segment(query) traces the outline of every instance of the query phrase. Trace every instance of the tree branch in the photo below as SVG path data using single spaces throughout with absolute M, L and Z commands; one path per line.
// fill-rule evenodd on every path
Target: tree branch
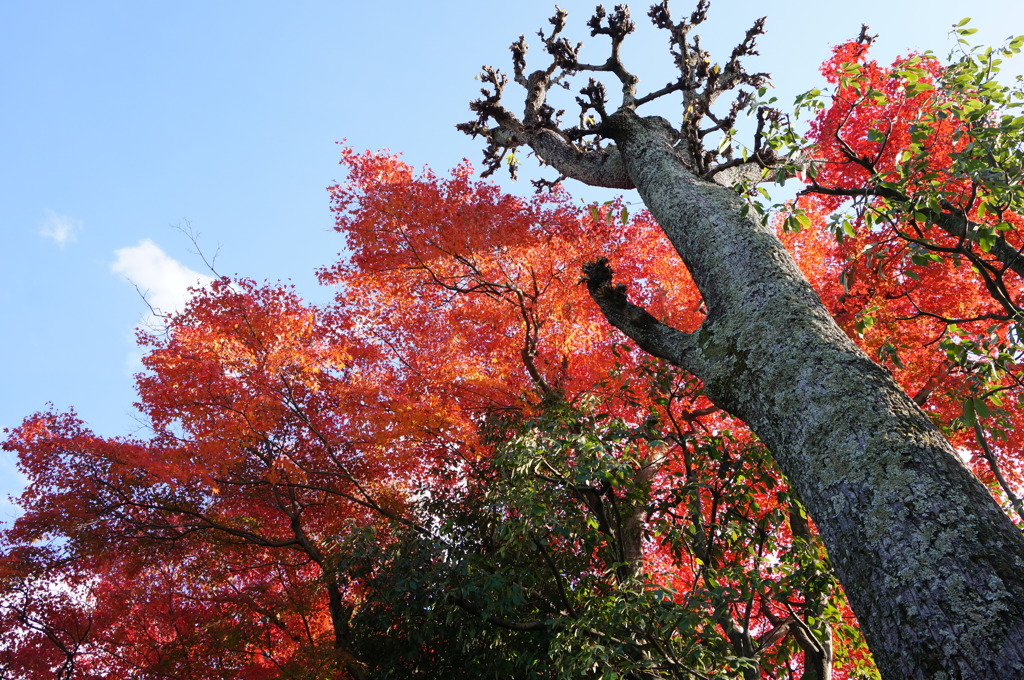
M 524 632 L 538 632 L 550 630 L 551 626 L 546 621 L 536 620 L 516 621 L 487 613 L 485 609 L 461 596 L 453 594 L 447 594 L 446 600 L 456 605 L 468 613 L 496 626 L 510 630 Z
M 584 278 L 591 296 L 599 306 L 609 322 L 637 343 L 644 351 L 685 368 L 689 361 L 688 355 L 692 348 L 692 336 L 662 323 L 642 308 L 629 302 L 627 298 L 625 284 L 612 284 L 613 272 L 606 258 L 601 258 L 596 261 L 585 264 L 583 268 Z

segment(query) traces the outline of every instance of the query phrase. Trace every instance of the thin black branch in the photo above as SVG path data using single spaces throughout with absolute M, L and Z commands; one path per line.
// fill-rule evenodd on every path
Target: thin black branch
M 1003 474 L 997 458 L 988 442 L 982 425 L 976 420 L 974 426 L 975 437 L 982 450 L 984 456 L 989 467 L 1010 504 L 1020 519 L 1024 522 L 1024 503 L 1011 487 Z

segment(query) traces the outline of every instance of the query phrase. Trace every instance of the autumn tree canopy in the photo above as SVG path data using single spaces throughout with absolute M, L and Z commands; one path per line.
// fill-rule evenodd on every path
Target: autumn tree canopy
M 992 51 L 970 48 L 964 23 L 951 59 L 915 53 L 886 66 L 870 60 L 870 35 L 837 47 L 821 70 L 829 86 L 807 92 L 788 116 L 764 99 L 766 76 L 742 69 L 762 26 L 751 28 L 724 65 L 714 63 L 692 34 L 708 11 L 701 1 L 688 19 L 674 19 L 663 2 L 649 16 L 669 37 L 680 80 L 644 95 L 618 54 L 633 25 L 627 9 L 599 10 L 587 26 L 612 42 L 607 62 L 585 64 L 560 11 L 541 40 L 549 64 L 528 73 L 525 39 L 512 44 L 513 80 L 526 91 L 523 115 L 506 108 L 508 78 L 490 68 L 468 132 L 486 137 L 486 175 L 524 144 L 565 178 L 639 192 L 641 197 L 583 207 L 550 179 L 529 199 L 506 194 L 464 164 L 445 176 L 412 168 L 393 154 L 342 150 L 346 181 L 330 189 L 332 205 L 347 254 L 319 274 L 337 292 L 333 304 L 311 305 L 287 286 L 220 277 L 156 332 L 138 336 L 146 354 L 136 389 L 149 432 L 131 439 L 98 436 L 72 412 L 38 412 L 6 435 L 28 479 L 20 518 L 0 535 L 0 676 L 7 678 L 733 678 L 1010 677 L 1021 662 L 1024 543 L 1013 521 L 1022 521 L 1020 330 L 1022 93 L 997 81 L 999 59 L 1020 51 L 1024 37 Z M 564 125 L 550 100 L 556 87 L 585 72 L 609 76 L 623 94 L 613 105 L 599 77 L 582 84 L 578 125 Z M 640 117 L 636 108 L 667 95 L 685 102 L 677 122 Z M 802 182 L 797 198 L 771 210 L 761 198 L 764 183 Z M 757 129 L 746 148 L 734 127 L 749 112 Z

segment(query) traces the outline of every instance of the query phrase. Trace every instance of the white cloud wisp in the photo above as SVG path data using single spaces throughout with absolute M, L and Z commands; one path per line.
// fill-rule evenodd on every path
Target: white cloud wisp
M 111 267 L 112 272 L 121 275 L 136 286 L 153 311 L 143 319 L 142 325 L 157 331 L 163 327 L 161 317 L 181 310 L 189 299 L 189 288 L 208 285 L 213 279 L 189 268 L 171 257 L 149 239 L 144 239 L 136 245 L 119 249 L 114 252 L 116 258 Z
M 82 228 L 82 222 L 69 216 L 57 213 L 49 209 L 44 210 L 46 219 L 39 231 L 40 235 L 53 241 L 61 250 L 68 244 L 77 240 L 77 236 Z

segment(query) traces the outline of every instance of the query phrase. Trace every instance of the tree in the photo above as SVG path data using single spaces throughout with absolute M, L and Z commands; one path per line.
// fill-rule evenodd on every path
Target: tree
M 416 179 L 390 159 L 348 155 L 350 185 L 336 193 L 340 227 L 350 238 L 353 260 L 328 273 L 345 283 L 344 298 L 361 306 L 361 317 L 386 321 L 365 330 L 386 341 L 417 381 L 435 395 L 452 395 L 443 412 L 476 414 L 461 438 L 480 432 L 475 453 L 440 461 L 425 510 L 439 525 L 427 542 L 444 538 L 444 550 L 423 543 L 417 530 L 376 563 L 400 564 L 401 586 L 393 593 L 394 568 L 383 568 L 369 581 L 378 593 L 360 611 L 373 622 L 364 631 L 401 630 L 418 635 L 430 627 L 439 593 L 463 612 L 503 631 L 542 637 L 543 645 L 514 649 L 506 674 L 521 677 L 580 677 L 600 666 L 624 678 L 636 673 L 744 672 L 756 678 L 759 665 L 781 667 L 801 652 L 831 667 L 830 620 L 842 618 L 838 610 L 825 611 L 834 586 L 807 531 L 790 542 L 786 491 L 745 434 L 730 435 L 692 381 L 623 350 L 605 330 L 578 279 L 578 267 L 600 247 L 621 255 L 638 278 L 651 283 L 639 291 L 646 301 L 682 325 L 695 323 L 700 303 L 686 278 L 667 284 L 662 267 L 672 262 L 668 244 L 645 213 L 630 220 L 620 204 L 573 210 L 563 194 L 536 197 L 533 205 L 498 195 L 493 187 L 469 184 L 465 168 L 439 186 L 432 176 Z M 439 672 L 439 656 L 468 639 L 480 652 L 453 659 L 452 666 L 504 676 L 497 663 L 507 644 L 457 618 L 437 633 L 442 643 L 421 644 L 431 650 L 428 676 Z M 396 641 L 377 637 L 378 649 L 394 650 Z M 396 337 L 395 314 L 407 321 Z M 414 669 L 403 666 L 397 677 L 411 677 Z M 641 254 L 632 247 L 637 241 L 650 244 Z M 747 476 L 749 487 L 727 484 Z
M 175 317 L 165 338 L 140 335 L 141 343 L 152 347 L 144 362 L 152 373 L 139 377 L 140 406 L 154 430 L 150 440 L 107 440 L 91 434 L 73 414 L 38 414 L 12 433 L 6 446 L 21 453 L 20 463 L 33 482 L 21 501 L 25 513 L 5 535 L 8 588 L 17 591 L 13 614 L 26 627 L 50 638 L 52 610 L 37 595 L 72 585 L 82 589 L 74 631 L 88 632 L 63 677 L 124 677 L 147 673 L 175 677 L 202 677 L 201 668 L 216 677 L 275 677 L 303 672 L 314 678 L 334 660 L 360 678 L 347 638 L 349 609 L 343 587 L 331 571 L 329 537 L 373 507 L 385 515 L 388 466 L 402 461 L 359 461 L 345 444 L 352 421 L 333 417 L 341 411 L 351 418 L 379 408 L 383 397 L 373 386 L 388 376 L 361 374 L 353 357 L 368 349 L 335 339 L 344 328 L 306 307 L 289 290 L 221 280 L 194 295 L 187 311 Z M 15 669 L 28 657 L 43 665 L 48 656 L 16 644 Z M 355 473 L 375 479 L 373 493 L 360 493 Z M 367 371 L 377 367 L 370 358 L 358 364 Z
M 812 91 L 799 102 L 814 113 L 812 152 L 779 115 L 760 108 L 752 162 L 729 156 L 736 117 L 752 100 L 716 113 L 712 99 L 740 83 L 758 84 L 739 67 L 758 30 L 751 31 L 726 67 L 713 67 L 687 35 L 707 8 L 702 3 L 688 22 L 672 22 L 663 4 L 651 16 L 672 35 L 683 79 L 659 93 L 683 92 L 691 111 L 680 129 L 633 113 L 635 82 L 615 56 L 631 24 L 624 10 L 592 19 L 590 28 L 613 38 L 613 58 L 598 68 L 577 64 L 578 48 L 562 40 L 564 14 L 544 41 L 555 65 L 527 76 L 522 41 L 513 46 L 516 77 L 529 87 L 525 120 L 512 117 L 493 90 L 476 106 L 483 119 L 469 128 L 493 141 L 489 170 L 502 163 L 501 148 L 526 142 L 561 169 L 640 191 L 652 211 L 632 210 L 623 201 L 581 207 L 560 189 L 524 200 L 474 179 L 468 164 L 441 178 L 385 154 L 342 152 L 348 181 L 330 190 L 349 255 L 320 273 L 338 292 L 333 305 L 309 306 L 287 287 L 221 278 L 168 320 L 165 333 L 139 336 L 147 352 L 137 390 L 148 433 L 131 438 L 97 437 L 71 412 L 32 415 L 4 441 L 30 479 L 18 521 L 0 535 L 0 669 L 10 678 L 512 677 L 531 678 L 877 678 L 852 613 L 814 529 L 820 529 L 886 677 L 998 677 L 998 664 L 1014 664 L 1012 626 L 1018 603 L 994 597 L 1019 581 L 1016 530 L 997 505 L 1019 506 L 1017 331 L 1016 231 L 1021 172 L 1013 143 L 1024 121 L 994 115 L 1016 95 L 993 81 L 997 52 L 968 53 L 949 67 L 924 54 L 883 67 L 867 60 L 867 38 L 840 47 L 823 70 L 837 87 L 830 99 Z M 580 129 L 558 130 L 545 91 L 567 74 L 601 68 L 625 83 L 625 108 L 609 114 L 596 80 L 584 89 Z M 774 220 L 750 197 L 765 169 L 781 178 L 805 172 L 806 190 Z M 887 630 L 877 619 L 883 596 L 897 609 L 899 630 Z M 658 361 L 607 327 L 607 317 L 644 349 L 671 359 Z M 612 281 L 609 261 L 630 285 L 630 301 Z M 723 157 L 701 150 L 719 132 Z M 500 92 L 502 76 L 488 69 L 483 78 Z M 950 440 L 979 477 L 958 463 Z M 905 573 L 914 564 L 946 570 Z M 872 364 L 854 341 L 889 367 Z
M 16 451 L 31 484 L 20 501 L 25 513 L 3 536 L 4 662 L 12 678 L 49 671 L 64 677 L 429 677 L 506 674 L 543 678 L 586 676 L 599 666 L 622 678 L 719 673 L 755 677 L 797 664 L 830 672 L 836 625 L 840 668 L 863 666 L 858 637 L 813 535 L 761 447 L 707 401 L 691 378 L 658 364 L 609 335 L 577 272 L 597 248 L 630 261 L 645 303 L 682 325 L 697 324 L 700 303 L 689 281 L 661 284 L 672 253 L 648 214 L 629 215 L 622 204 L 578 208 L 566 194 L 519 199 L 472 179 L 467 166 L 445 179 L 415 172 L 392 156 L 344 152 L 349 181 L 333 190 L 339 223 L 353 256 L 321 273 L 325 282 L 340 286 L 337 303 L 317 310 L 285 288 L 224 279 L 195 294 L 186 311 L 169 319 L 165 334 L 140 336 L 148 351 L 137 386 L 151 436 L 113 440 L 91 434 L 74 414 L 39 413 L 11 432 L 4 447 Z M 637 239 L 651 244 L 641 255 L 632 252 Z
M 635 27 L 624 5 L 609 14 L 600 7 L 588 24 L 592 34 L 609 36 L 612 54 L 601 64 L 581 63 L 578 48 L 562 36 L 567 17 L 558 11 L 549 35 L 540 34 L 550 63 L 537 71 L 527 72 L 525 39 L 512 44 L 514 81 L 526 90 L 523 115 L 517 116 L 502 103 L 507 77 L 490 68 L 484 70 L 485 96 L 471 104 L 479 118 L 462 129 L 486 137 L 488 170 L 496 169 L 506 151 L 526 145 L 562 175 L 591 185 L 636 190 L 673 245 L 707 305 L 707 316 L 696 331 L 683 332 L 630 302 L 604 259 L 587 265 L 588 288 L 609 321 L 644 349 L 698 376 L 712 401 L 748 424 L 769 449 L 819 529 L 884 678 L 1011 677 L 1024 671 L 1024 538 L 983 487 L 960 462 L 951 443 L 885 369 L 872 362 L 837 325 L 778 238 L 743 198 L 744 177 L 769 175 L 780 163 L 770 143 L 770 115 L 762 109 L 757 139 L 748 159 L 706 149 L 709 132 L 723 135 L 728 148 L 737 113 L 752 102 L 742 91 L 724 113 L 712 107 L 719 97 L 743 86 L 762 87 L 765 74 L 746 74 L 740 60 L 752 53 L 763 22 L 750 29 L 724 65 L 713 64 L 691 31 L 705 20 L 708 4 L 702 0 L 689 18 L 673 21 L 666 1 L 650 9 L 653 22 L 668 33 L 679 77 L 660 90 L 639 96 L 638 79 L 622 63 L 619 46 Z M 990 51 L 979 59 L 968 53 L 938 81 L 948 88 L 910 121 L 910 146 L 901 148 L 882 117 L 866 133 L 870 153 L 863 156 L 853 123 L 894 100 L 854 63 L 837 92 L 830 151 L 822 158 L 840 185 L 811 184 L 817 194 L 869 197 L 888 225 L 918 222 L 898 233 L 906 252 L 954 254 L 969 260 L 1004 311 L 999 320 L 1016 321 L 1014 270 L 1020 250 L 999 230 L 1016 206 L 1019 136 L 1004 139 L 1020 125 L 997 117 L 1002 104 L 989 76 L 995 61 Z M 608 105 L 604 84 L 593 78 L 581 91 L 580 126 L 563 127 L 547 93 L 569 77 L 584 72 L 610 73 L 622 87 L 617 108 Z M 684 101 L 680 125 L 636 112 L 640 106 L 677 91 Z M 927 70 L 908 61 L 906 100 L 931 88 Z M 948 131 L 953 137 L 947 165 L 932 171 L 930 152 Z M 828 138 L 825 120 L 818 139 Z

